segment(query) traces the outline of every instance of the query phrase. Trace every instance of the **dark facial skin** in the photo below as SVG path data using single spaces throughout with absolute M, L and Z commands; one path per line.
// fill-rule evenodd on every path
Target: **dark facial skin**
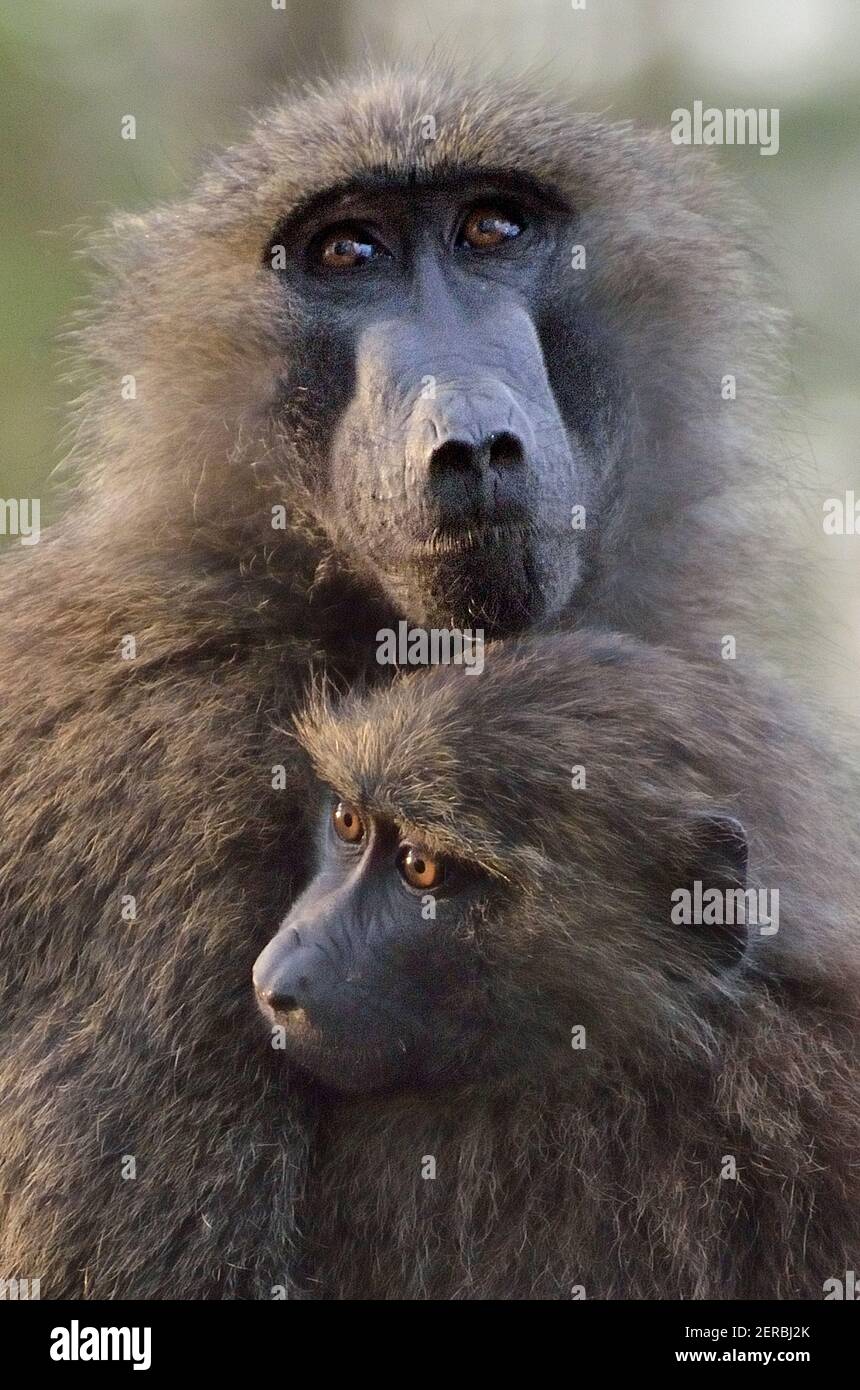
M 427 625 L 479 626 L 497 635 L 525 628 L 562 608 L 583 577 L 582 533 L 571 529 L 571 508 L 588 502 L 599 465 L 582 419 L 583 401 L 595 398 L 584 379 L 577 399 L 557 400 L 547 363 L 560 348 L 551 308 L 569 254 L 573 216 L 550 193 L 522 180 L 499 176 L 405 189 L 358 190 L 315 200 L 311 208 L 278 228 L 269 249 L 283 248 L 283 275 L 292 295 L 302 297 L 314 328 L 313 343 L 283 387 L 314 399 L 316 374 L 324 374 L 327 468 L 311 484 L 323 524 L 410 620 Z M 564 342 L 565 381 L 576 378 L 577 344 Z
M 452 859 L 435 859 L 419 844 L 404 839 L 393 822 L 367 815 L 340 801 L 325 818 L 318 871 L 254 966 L 254 987 L 265 1022 L 283 1029 L 279 1039 L 289 1057 L 330 1088 L 349 1093 L 458 1084 L 531 1070 L 538 1074 L 569 1055 L 569 1020 L 586 1017 L 589 990 L 580 964 L 563 959 L 549 981 L 536 977 L 526 944 L 512 970 L 494 954 L 491 938 L 520 940 L 518 892 L 510 885 L 500 886 L 475 867 Z M 693 868 L 671 864 L 664 883 L 653 887 L 655 913 L 668 921 L 671 889 L 697 878 L 713 888 L 746 884 L 747 834 L 734 817 L 702 817 Z M 729 924 L 709 931 L 698 943 L 707 949 L 696 965 L 702 979 L 734 967 L 746 951 L 746 927 Z M 666 966 L 682 980 L 689 965 L 680 934 Z M 583 922 L 571 929 L 572 938 L 594 927 L 595 914 L 587 909 Z M 571 898 L 578 877 L 571 865 Z
M 350 812 L 359 838 L 345 839 L 336 812 L 325 817 L 320 869 L 255 964 L 254 985 L 265 1021 L 283 1028 L 286 1053 L 328 1086 L 345 1092 L 444 1082 L 469 1070 L 469 1057 L 477 1046 L 484 1054 L 491 1008 L 486 982 L 476 953 L 468 948 L 470 917 L 488 897 L 489 886 L 476 871 L 452 861 L 433 860 L 419 847 L 405 843 L 393 823 Z

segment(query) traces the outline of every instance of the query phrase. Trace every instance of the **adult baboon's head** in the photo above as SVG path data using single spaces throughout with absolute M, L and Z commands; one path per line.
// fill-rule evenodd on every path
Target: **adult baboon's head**
M 748 258 L 722 232 L 737 205 L 703 165 L 672 146 L 667 135 L 643 135 L 535 98 L 515 83 L 473 83 L 440 74 L 375 76 L 314 91 L 264 114 L 246 143 L 225 153 L 186 202 L 126 221 L 104 247 L 117 286 L 109 307 L 88 334 L 91 350 L 111 367 L 86 418 L 82 443 L 118 480 L 106 495 L 120 518 L 124 477 L 138 517 L 142 505 L 160 510 L 160 530 L 192 511 L 197 542 L 257 573 L 282 574 L 294 561 L 297 534 L 343 563 L 411 620 L 427 624 L 482 625 L 494 634 L 522 629 L 568 605 L 640 629 L 671 621 L 670 607 L 713 602 L 729 569 L 725 534 L 738 515 L 699 504 L 723 494 L 746 447 L 769 324 L 758 307 Z M 737 342 L 744 345 L 744 392 L 728 407 L 719 394 L 722 374 L 735 368 Z M 120 400 L 118 380 L 134 379 L 134 400 Z

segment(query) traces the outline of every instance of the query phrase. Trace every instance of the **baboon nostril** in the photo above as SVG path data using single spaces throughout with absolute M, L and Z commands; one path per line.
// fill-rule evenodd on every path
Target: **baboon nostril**
M 488 459 L 491 466 L 499 468 L 521 464 L 524 460 L 524 450 L 521 442 L 516 436 L 509 432 L 501 432 L 490 437 Z
M 299 1008 L 298 1002 L 294 996 L 287 994 L 279 994 L 277 991 L 273 990 L 265 994 L 265 1001 L 275 1012 L 282 1013 L 287 1013 L 295 1011 Z
M 490 434 L 475 444 L 460 440 L 450 440 L 434 449 L 430 459 L 431 471 L 438 473 L 454 473 L 490 467 L 498 469 L 519 465 L 524 461 L 524 451 L 521 441 L 513 434 L 507 431 Z
M 430 470 L 442 473 L 447 472 L 460 472 L 476 467 L 479 461 L 480 450 L 474 446 L 466 442 L 458 440 L 450 440 L 434 450 L 430 459 Z

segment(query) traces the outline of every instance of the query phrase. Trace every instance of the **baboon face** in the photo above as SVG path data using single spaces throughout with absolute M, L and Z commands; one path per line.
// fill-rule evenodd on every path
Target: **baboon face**
M 345 192 L 315 198 L 311 211 L 286 219 L 268 251 L 289 294 L 302 298 L 315 341 L 303 360 L 316 375 L 319 400 L 336 395 L 326 462 L 314 486 L 323 518 L 333 533 L 370 569 L 397 606 L 417 620 L 438 624 L 477 624 L 497 633 L 526 626 L 568 599 L 582 567 L 570 509 L 588 496 L 590 469 L 584 441 L 563 417 L 549 378 L 542 337 L 557 331 L 547 304 L 559 281 L 559 259 L 571 212 L 542 186 L 513 175 L 437 181 L 408 190 L 357 178 Z
M 658 653 L 645 662 L 633 645 L 609 637 L 577 634 L 491 645 L 480 680 L 441 666 L 331 712 L 324 704 L 300 721 L 300 738 L 332 792 L 321 822 L 316 874 L 254 966 L 255 991 L 267 1022 L 281 1026 L 287 1053 L 323 1082 L 342 1090 L 460 1084 L 485 1079 L 571 1077 L 571 1030 L 585 1028 L 590 1044 L 580 1070 L 676 1044 L 683 1028 L 698 1030 L 704 1003 L 733 989 L 747 948 L 746 926 L 732 916 L 685 927 L 671 911 L 677 890 L 746 888 L 747 844 L 743 826 L 701 790 L 710 775 L 681 751 L 684 725 L 696 712 L 680 664 Z M 654 664 L 675 677 L 678 714 L 650 705 Z M 587 789 L 572 790 L 568 769 L 574 764 L 588 768 Z
M 476 948 L 475 929 L 495 898 L 491 881 L 476 866 L 435 854 L 409 839 L 393 820 L 364 814 L 349 803 L 336 802 L 324 819 L 319 871 L 255 964 L 254 986 L 265 1019 L 283 1028 L 286 1051 L 328 1086 L 348 1091 L 459 1080 L 490 1068 L 494 1010 L 488 965 Z
M 314 576 L 350 571 L 373 597 L 423 626 L 483 627 L 488 635 L 509 635 L 566 610 L 654 613 L 676 590 L 697 530 L 684 516 L 730 483 L 758 398 L 749 390 L 728 419 L 714 385 L 741 341 L 764 362 L 767 331 L 748 262 L 725 237 L 709 177 L 666 142 L 568 110 L 518 88 L 414 74 L 345 83 L 280 105 L 259 119 L 246 143 L 224 152 L 187 201 L 124 221 L 102 252 L 116 274 L 114 294 L 86 340 L 92 356 L 109 363 L 100 410 L 98 455 L 133 496 L 145 457 L 147 497 L 177 527 L 190 513 L 195 544 L 251 574 L 284 578 L 307 548 Z M 118 406 L 112 384 L 125 372 L 136 380 L 135 410 Z
M 255 965 L 254 986 L 265 1020 L 280 1027 L 286 1052 L 324 1083 L 342 1091 L 463 1083 L 526 1073 L 541 1076 L 569 1066 L 572 1032 L 587 1025 L 601 1051 L 613 1050 L 604 1014 L 627 1020 L 628 1043 L 638 1032 L 630 997 L 637 990 L 658 1028 L 692 981 L 694 988 L 731 968 L 744 951 L 744 929 L 713 931 L 692 947 L 669 921 L 670 885 L 685 886 L 680 854 L 662 883 L 656 860 L 639 862 L 640 849 L 618 844 L 610 863 L 632 858 L 633 866 L 614 883 L 608 865 L 602 882 L 593 882 L 594 848 L 580 831 L 581 854 L 570 857 L 559 875 L 552 864 L 516 883 L 502 883 L 475 863 L 436 851 L 389 817 L 364 813 L 351 803 L 338 801 L 325 819 L 319 870 Z M 694 869 L 709 888 L 744 881 L 746 841 L 737 822 L 705 817 L 697 829 L 700 856 Z

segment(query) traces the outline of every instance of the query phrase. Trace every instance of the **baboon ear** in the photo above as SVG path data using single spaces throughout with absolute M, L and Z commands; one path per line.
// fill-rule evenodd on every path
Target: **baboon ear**
M 746 890 L 748 869 L 748 842 L 745 828 L 738 819 L 727 814 L 716 813 L 696 816 L 685 847 L 685 870 L 683 886 L 690 898 L 681 900 L 693 910 L 689 929 L 698 932 L 708 954 L 718 969 L 726 968 L 737 963 L 746 951 L 748 936 L 745 912 L 738 911 L 730 890 Z M 674 921 L 686 921 L 685 916 L 673 916 Z M 672 901 L 677 903 L 681 895 L 675 894 Z
M 748 869 L 748 841 L 746 831 L 741 821 L 734 817 L 720 813 L 700 817 L 696 830 L 696 838 L 702 849 L 699 867 L 704 871 L 699 877 L 708 876 L 715 886 L 746 888 Z

